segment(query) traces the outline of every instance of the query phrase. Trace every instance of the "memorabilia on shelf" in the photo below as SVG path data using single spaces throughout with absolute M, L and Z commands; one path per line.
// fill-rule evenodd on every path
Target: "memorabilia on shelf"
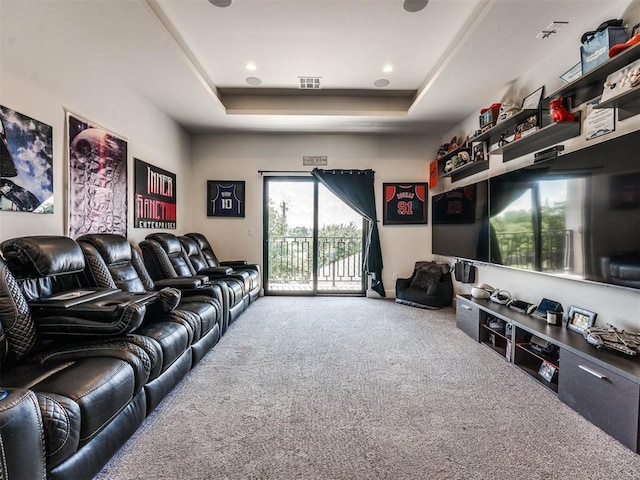
M 442 158 L 448 154 L 454 151 L 458 148 L 457 140 L 457 136 L 455 136 L 447 143 L 445 143 L 440 146 L 437 153 L 436 160 L 438 160 Z
M 496 123 L 498 124 L 506 120 L 514 115 L 520 111 L 519 107 L 513 99 L 507 98 L 501 104 L 499 111 L 498 117 Z
M 585 137 L 587 141 L 613 132 L 615 129 L 615 120 L 614 109 L 610 108 L 594 108 L 600 101 L 599 97 L 587 103 L 585 120 L 584 123 Z
M 639 59 L 611 74 L 607 78 L 605 82 L 601 99 L 602 102 L 609 99 L 616 97 L 631 90 L 640 85 L 640 59 Z
M 515 130 L 514 139 L 519 139 L 527 136 L 539 130 L 537 119 L 538 119 L 538 114 L 533 114 L 528 117 L 522 122 L 517 125 Z
M 633 27 L 633 29 L 631 34 L 631 38 L 627 42 L 615 45 L 610 49 L 608 54 L 609 58 L 612 58 L 626 49 L 640 42 L 640 22 Z
M 474 145 L 472 151 L 472 161 L 474 162 L 481 161 L 485 161 L 487 155 L 485 142 L 479 142 Z
M 521 108 L 522 110 L 529 109 L 538 109 L 542 100 L 543 90 L 544 92 L 544 86 L 542 86 L 535 90 L 535 91 L 528 95 L 523 99 Z
M 551 118 L 554 123 L 567 122 L 571 122 L 575 120 L 575 115 L 568 111 L 564 105 L 564 101 L 562 97 L 557 98 L 549 102 L 549 107 L 551 114 Z
M 596 30 L 588 32 L 582 35 L 580 48 L 581 56 L 582 73 L 584 74 L 592 70 L 601 64 L 610 59 L 609 50 L 618 44 L 624 44 L 627 40 L 627 32 L 622 19 L 613 19 L 602 23 Z
M 480 113 L 479 122 L 481 133 L 483 133 L 491 128 L 496 125 L 497 119 L 501 105 L 501 103 L 494 103 L 489 107 L 481 109 Z
M 559 77 L 559 78 L 567 83 L 570 83 L 578 78 L 580 78 L 582 74 L 582 67 L 580 61 L 572 67 Z

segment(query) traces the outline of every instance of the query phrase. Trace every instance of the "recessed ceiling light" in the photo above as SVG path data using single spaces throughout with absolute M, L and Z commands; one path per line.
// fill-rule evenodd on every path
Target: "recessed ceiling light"
M 218 7 L 222 7 L 222 8 L 230 6 L 232 2 L 232 0 L 208 0 L 211 4 Z
M 391 82 L 387 79 L 381 78 L 383 79 L 379 79 L 374 82 L 374 86 L 379 87 L 385 87 L 389 85 L 390 83 Z
M 428 3 L 428 0 L 404 0 L 403 7 L 405 11 L 412 13 L 418 12 L 426 7 Z
M 394 72 L 393 71 L 394 69 L 392 65 L 385 65 L 383 68 L 383 72 L 388 73 Z
M 257 86 L 261 85 L 262 82 L 261 79 L 260 79 L 256 77 L 247 77 L 245 80 L 247 84 L 251 85 L 252 86 Z
M 254 62 L 250 62 L 246 64 L 246 69 L 251 71 L 255 71 L 257 68 L 257 67 Z

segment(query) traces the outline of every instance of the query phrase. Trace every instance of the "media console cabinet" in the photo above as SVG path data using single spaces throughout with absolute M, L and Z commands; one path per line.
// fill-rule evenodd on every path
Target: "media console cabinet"
M 640 453 L 640 359 L 609 350 L 601 350 L 589 344 L 582 335 L 567 329 L 564 325 L 549 325 L 543 320 L 519 312 L 500 304 L 464 295 L 456 295 L 456 325 L 475 341 L 483 344 L 557 394 L 559 399 L 636 453 Z

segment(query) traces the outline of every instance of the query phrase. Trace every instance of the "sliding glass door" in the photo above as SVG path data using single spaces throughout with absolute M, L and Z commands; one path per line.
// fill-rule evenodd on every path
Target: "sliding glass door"
M 264 236 L 265 294 L 270 295 L 284 295 L 345 294 L 364 295 L 363 270 L 363 219 L 312 177 L 266 177 L 264 184 Z

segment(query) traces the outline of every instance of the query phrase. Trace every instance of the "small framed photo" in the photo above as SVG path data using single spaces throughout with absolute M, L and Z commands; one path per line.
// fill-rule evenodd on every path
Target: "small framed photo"
M 538 109 L 542 99 L 542 95 L 544 90 L 544 86 L 542 86 L 524 98 L 522 104 L 521 110 L 530 109 Z
M 427 183 L 421 183 L 407 182 L 405 183 L 383 183 L 383 225 L 427 224 Z
M 573 306 L 571 306 L 568 313 L 567 324 L 568 329 L 582 334 L 586 329 L 592 327 L 595 323 L 596 315 L 598 314 Z
M 245 217 L 245 181 L 219 181 L 207 180 L 207 216 L 232 218 L 233 217 Z
M 557 369 L 551 362 L 543 361 L 537 373 L 548 382 L 552 382 L 553 377 L 557 370 Z

